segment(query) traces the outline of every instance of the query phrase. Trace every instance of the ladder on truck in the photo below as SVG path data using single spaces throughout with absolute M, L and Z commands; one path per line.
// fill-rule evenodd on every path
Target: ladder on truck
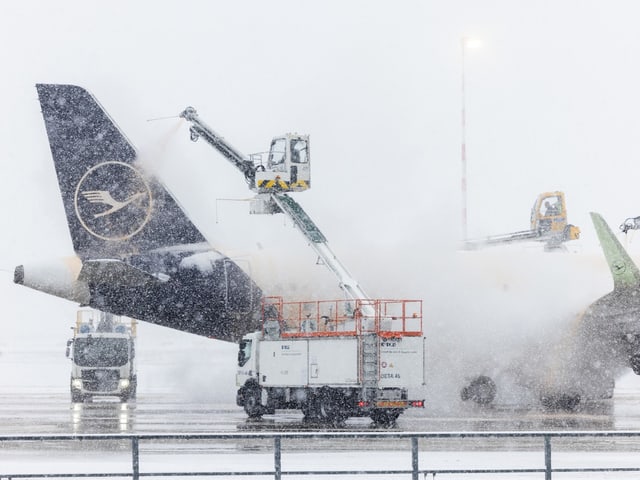
M 294 160 L 293 155 L 295 150 L 294 145 L 308 145 L 308 137 L 295 134 L 287 134 L 281 137 L 276 137 L 272 142 L 267 164 L 256 164 L 253 156 L 247 156 L 241 153 L 201 120 L 193 107 L 187 107 L 180 115 L 192 124 L 190 128 L 191 140 L 196 142 L 201 136 L 210 145 L 217 150 L 243 174 L 251 190 L 257 192 L 252 201 L 251 214 L 267 214 L 283 213 L 287 215 L 309 242 L 311 246 L 322 261 L 338 278 L 340 287 L 351 300 L 363 300 L 362 305 L 363 314 L 372 318 L 375 314 L 370 302 L 370 298 L 329 247 L 327 239 L 299 203 L 285 193 L 289 191 L 299 191 L 309 188 L 308 165 L 309 161 L 308 150 L 306 152 L 306 177 L 302 177 L 303 163 Z M 379 377 L 378 352 L 379 346 L 378 335 L 374 332 L 361 335 L 363 358 L 363 384 L 375 391 Z M 280 163 L 272 162 L 279 152 L 274 152 L 274 148 L 284 148 L 283 168 Z M 274 174 L 273 181 L 260 183 L 256 177 L 260 175 Z M 289 143 L 282 144 L 281 139 L 286 139 Z M 294 182 L 294 168 L 296 173 Z
M 365 398 L 373 398 L 378 385 L 379 369 L 379 343 L 378 336 L 374 333 L 366 333 L 361 338 L 362 364 L 362 376 Z

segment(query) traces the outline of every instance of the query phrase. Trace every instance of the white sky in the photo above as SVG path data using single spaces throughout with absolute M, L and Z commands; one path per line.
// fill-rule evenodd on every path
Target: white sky
M 374 217 L 396 235 L 428 234 L 454 240 L 460 236 L 461 38 L 464 34 L 483 40 L 483 48 L 468 52 L 466 64 L 469 236 L 526 229 L 531 204 L 539 192 L 561 188 L 567 195 L 570 221 L 582 228 L 585 239 L 594 236 L 587 211 L 599 210 L 615 228 L 626 217 L 640 214 L 633 178 L 639 173 L 634 158 L 640 155 L 638 104 L 640 34 L 636 24 L 640 8 L 635 1 L 448 1 L 324 1 L 320 2 L 262 1 L 59 1 L 26 1 L 0 4 L 0 59 L 5 73 L 0 93 L 5 114 L 0 119 L 1 201 L 18 207 L 5 213 L 16 234 L 3 237 L 2 251 L 23 258 L 43 243 L 23 234 L 27 231 L 46 235 L 51 250 L 69 250 L 48 147 L 34 87 L 35 82 L 78 83 L 93 92 L 141 152 L 158 147 L 160 135 L 172 130 L 179 122 L 145 122 L 150 118 L 178 114 L 187 104 L 197 107 L 203 119 L 245 153 L 266 149 L 272 136 L 293 130 L 312 134 L 314 189 L 300 198 L 333 240 L 338 236 L 329 225 L 366 227 Z M 195 192 L 192 173 L 201 174 L 202 165 L 215 166 L 206 176 L 219 175 L 223 160 L 203 145 L 187 147 L 185 127 L 168 140 L 179 154 L 164 160 L 181 168 Z M 229 178 L 233 177 L 236 197 L 247 193 L 234 171 L 228 169 Z M 433 214 L 445 210 L 444 218 L 432 223 Z
M 640 118 L 636 112 L 640 103 L 640 5 L 635 1 L 369 1 L 147 1 L 26 0 L 0 3 L 0 63 L 3 67 L 0 94 L 0 204 L 4 205 L 4 226 L 0 241 L 0 268 L 9 271 L 27 260 L 68 255 L 72 252 L 34 83 L 73 83 L 93 92 L 152 167 L 156 167 L 203 230 L 223 247 L 247 241 L 231 203 L 222 201 L 216 225 L 216 198 L 246 198 L 249 192 L 237 173 L 206 145 L 189 143 L 186 125 L 175 119 L 147 123 L 150 118 L 175 115 L 188 105 L 196 107 L 204 120 L 245 153 L 265 150 L 273 136 L 292 130 L 312 135 L 312 190 L 297 197 L 327 235 L 334 249 L 373 295 L 420 295 L 427 288 L 433 315 L 452 310 L 464 317 L 484 306 L 465 296 L 452 307 L 437 303 L 443 262 L 436 252 L 453 249 L 461 234 L 460 155 L 461 131 L 461 36 L 480 38 L 484 47 L 466 54 L 466 80 L 469 237 L 527 229 L 531 204 L 539 192 L 558 189 L 566 192 L 570 222 L 581 227 L 585 244 L 596 242 L 588 211 L 598 210 L 615 230 L 626 217 L 640 215 L 636 178 L 640 173 Z M 585 285 L 582 278 L 568 310 L 590 290 L 605 293 L 608 284 Z M 412 280 L 419 276 L 428 287 L 417 288 Z M 402 250 L 399 258 L 388 253 Z

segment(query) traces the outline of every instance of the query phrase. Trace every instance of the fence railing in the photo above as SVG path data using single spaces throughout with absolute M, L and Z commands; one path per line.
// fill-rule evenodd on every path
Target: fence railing
M 564 438 L 563 451 L 576 447 L 576 442 L 580 442 L 590 454 L 599 451 L 595 439 L 604 440 L 604 444 L 615 443 L 612 439 L 627 438 L 625 446 L 635 451 L 640 450 L 640 431 L 568 431 L 562 432 L 440 432 L 431 433 L 405 432 L 308 432 L 260 433 L 182 434 L 90 434 L 74 435 L 0 436 L 0 454 L 8 450 L 26 448 L 25 443 L 41 451 L 60 452 L 65 442 L 70 443 L 66 447 L 81 450 L 90 442 L 105 443 L 104 456 L 114 455 L 113 442 L 129 444 L 125 449 L 131 456 L 130 470 L 117 472 L 36 472 L 6 471 L 7 466 L 0 462 L 0 480 L 32 478 L 107 478 L 120 477 L 138 480 L 142 477 L 249 476 L 267 476 L 279 480 L 284 476 L 331 475 L 339 476 L 354 475 L 408 475 L 414 480 L 431 476 L 450 474 L 496 474 L 541 473 L 546 480 L 551 480 L 553 473 L 622 472 L 640 472 L 640 456 L 635 456 L 638 466 L 615 466 L 603 467 L 583 465 L 579 467 L 554 468 L 552 464 L 552 443 Z M 141 445 L 171 445 L 171 441 L 179 442 L 181 452 L 189 452 L 190 444 L 202 450 L 202 442 L 217 441 L 240 441 L 244 447 L 242 455 L 250 456 L 256 451 L 247 445 L 252 441 L 261 443 L 260 453 L 273 452 L 273 467 L 266 470 L 246 470 L 249 461 L 240 462 L 246 469 L 198 471 L 194 470 L 176 471 L 141 471 Z M 462 441 L 466 439 L 475 439 L 474 448 L 489 445 L 495 449 L 498 441 L 512 440 L 518 442 L 527 439 L 526 448 L 544 453 L 544 463 L 538 467 L 518 468 L 501 468 L 499 464 L 489 468 L 421 468 L 419 460 L 420 451 L 419 442 L 423 443 L 422 452 L 431 452 L 428 443 L 436 441 Z M 404 449 L 410 452 L 410 463 L 405 468 L 385 469 L 372 467 L 364 469 L 321 469 L 283 470 L 282 465 L 282 454 L 288 450 L 283 444 L 283 440 L 291 441 L 288 446 L 297 445 L 297 450 L 305 449 L 317 453 L 338 441 L 346 441 L 350 452 L 362 452 L 358 446 L 366 445 L 368 451 L 384 451 L 392 444 L 395 451 Z M 518 448 L 516 444 L 507 442 L 506 448 Z M 400 440 L 406 441 L 406 447 L 402 447 Z M 504 443 L 497 446 L 504 448 Z

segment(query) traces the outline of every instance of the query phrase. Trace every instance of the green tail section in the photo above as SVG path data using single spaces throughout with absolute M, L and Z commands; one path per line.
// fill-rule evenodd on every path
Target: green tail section
M 613 277 L 614 283 L 614 290 L 629 288 L 635 288 L 640 286 L 640 271 L 600 214 L 592 212 L 590 214 L 606 259 Z

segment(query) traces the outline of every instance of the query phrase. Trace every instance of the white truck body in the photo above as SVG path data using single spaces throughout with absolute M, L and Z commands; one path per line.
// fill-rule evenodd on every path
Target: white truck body
M 350 416 L 370 416 L 378 423 L 391 423 L 406 408 L 423 406 L 423 400 L 408 399 L 409 388 L 424 384 L 424 339 L 419 331 L 390 332 L 386 331 L 362 332 L 361 323 L 356 328 L 352 319 L 351 322 L 337 322 L 347 329 L 303 331 L 294 327 L 282 330 L 270 328 L 245 335 L 240 343 L 236 383 L 239 388 L 237 400 L 250 417 L 258 417 L 265 413 L 273 413 L 277 409 L 302 409 L 307 417 L 330 421 L 341 421 Z M 289 320 L 288 325 L 297 322 Z M 381 322 L 372 322 L 379 326 Z
M 137 385 L 135 354 L 135 320 L 108 314 L 90 309 L 80 309 L 78 314 L 73 338 L 67 342 L 67 356 L 71 361 L 71 375 L 70 386 L 72 403 L 90 401 L 97 397 L 115 397 L 124 402 L 135 398 Z
M 361 382 L 360 367 L 361 346 L 356 338 L 301 338 L 285 340 L 261 340 L 252 334 L 246 337 L 258 342 L 259 367 L 252 370 L 260 372 L 259 384 L 265 387 L 304 387 L 318 385 L 345 386 L 359 386 Z M 380 371 L 379 388 L 401 388 L 409 384 L 420 384 L 423 380 L 424 350 L 424 340 L 419 337 L 409 337 L 401 339 L 380 339 Z M 248 379 L 248 375 L 239 373 L 237 380 L 240 387 Z

